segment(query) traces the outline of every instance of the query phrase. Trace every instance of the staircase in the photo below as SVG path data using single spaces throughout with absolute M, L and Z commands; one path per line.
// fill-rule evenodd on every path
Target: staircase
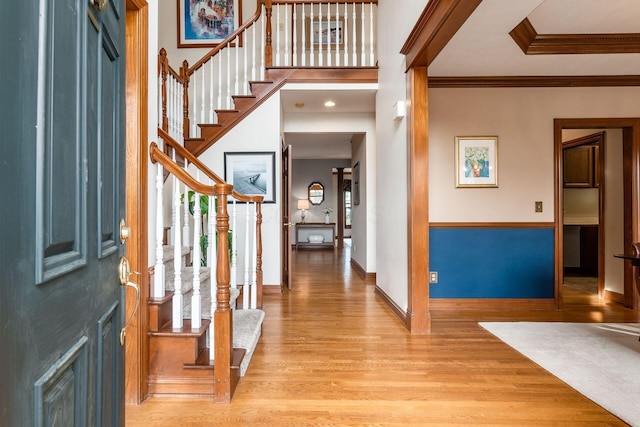
M 215 403 L 229 403 L 240 378 L 245 375 L 260 336 L 264 314 L 262 308 L 262 197 L 241 195 L 198 160 L 199 156 L 287 83 L 377 83 L 373 34 L 376 0 L 298 2 L 262 0 L 258 2 L 256 13 L 229 37 L 191 67 L 185 60 L 178 71 L 172 68 L 165 49 L 159 53 L 159 146 L 152 142 L 150 149 L 151 161 L 157 164 L 156 187 L 158 202 L 156 224 L 156 261 L 151 279 L 153 292 L 148 302 L 149 370 L 149 395 L 182 396 L 212 396 Z M 207 268 L 193 267 L 201 258 L 199 244 L 183 249 L 181 235 L 190 235 L 189 222 L 193 223 L 193 242 L 200 242 L 200 223 L 205 223 L 196 199 L 192 220 L 187 219 L 186 205 L 184 227 L 180 225 L 180 198 L 186 199 L 192 189 L 199 196 L 209 196 L 208 227 Z M 247 204 L 245 235 L 246 239 L 244 281 L 238 284 L 236 236 L 242 232 L 236 225 L 235 202 L 230 216 L 227 206 L 231 199 Z M 162 246 L 165 187 L 171 186 L 173 247 Z M 233 232 L 232 247 L 227 244 L 229 229 Z M 243 304 L 235 304 L 240 296 Z

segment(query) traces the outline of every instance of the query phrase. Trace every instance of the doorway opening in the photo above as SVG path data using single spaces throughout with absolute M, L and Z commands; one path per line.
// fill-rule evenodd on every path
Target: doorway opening
M 635 288 L 633 266 L 616 258 L 613 254 L 628 253 L 632 250 L 632 243 L 639 240 L 638 225 L 638 152 L 640 145 L 640 119 L 555 119 L 554 130 L 556 168 L 556 272 L 555 289 L 556 304 L 559 308 L 563 303 L 563 291 L 567 280 L 580 275 L 597 278 L 597 297 L 592 300 L 619 303 L 631 309 L 638 309 L 638 298 Z M 591 282 L 591 292 L 595 288 Z

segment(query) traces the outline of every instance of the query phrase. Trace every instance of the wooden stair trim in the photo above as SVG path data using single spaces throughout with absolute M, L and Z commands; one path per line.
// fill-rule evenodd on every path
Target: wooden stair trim
M 178 329 L 173 328 L 171 324 L 166 325 L 158 331 L 153 332 L 149 332 L 149 336 L 164 337 L 174 336 L 193 337 L 198 337 L 206 333 L 208 328 L 211 321 L 208 319 L 201 319 L 202 324 L 198 330 L 194 331 L 191 327 L 191 319 L 184 319 L 182 328 Z
M 214 370 L 215 361 L 210 359 L 210 349 L 208 348 L 201 353 L 195 363 L 192 364 L 186 363 L 182 366 L 186 369 L 203 370 Z M 232 356 L 231 369 L 240 369 L 240 366 L 246 354 L 246 349 L 242 348 L 233 348 L 232 352 Z
M 185 139 L 185 146 L 194 156 L 198 157 L 274 94 L 280 90 L 286 83 L 378 83 L 378 67 L 338 67 L 310 68 L 270 67 L 267 71 L 267 75 L 265 81 L 250 81 L 251 95 L 238 95 L 238 99 L 246 99 L 254 96 L 254 102 L 243 108 L 232 110 L 215 110 L 224 115 L 237 110 L 235 117 L 226 119 L 214 130 L 207 131 L 207 137 L 200 139 L 191 138 Z M 210 127 L 217 124 L 200 124 L 201 131 L 204 127 Z

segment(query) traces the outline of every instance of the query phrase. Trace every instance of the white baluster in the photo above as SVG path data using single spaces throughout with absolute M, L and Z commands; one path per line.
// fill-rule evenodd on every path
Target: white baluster
M 218 109 L 222 109 L 222 96 L 223 98 L 222 91 L 222 85 L 223 87 L 222 81 L 223 77 L 222 68 L 222 55 L 218 55 L 218 98 L 217 107 Z M 216 120 L 217 122 L 217 117 Z
M 276 5 L 276 26 L 275 24 L 276 32 L 276 58 L 275 65 L 278 66 L 280 65 L 280 7 Z
M 194 107 L 190 109 L 190 113 L 191 133 L 191 137 L 195 137 L 199 136 L 197 122 L 196 106 L 197 82 L 195 75 L 191 75 L 191 79 L 192 95 L 190 104 Z
M 307 30 L 305 29 L 306 17 L 306 11 L 304 3 L 301 5 L 302 9 L 302 19 L 301 24 L 302 30 L 301 51 L 301 65 L 304 67 L 306 64 L 306 52 L 305 54 L 306 40 Z
M 237 239 L 236 218 L 237 214 L 236 207 L 236 199 L 233 200 L 232 208 L 231 227 L 232 231 L 231 238 L 231 252 L 230 256 L 231 260 L 230 275 L 230 288 L 237 288 Z
M 186 246 L 190 246 L 191 244 L 190 239 L 189 210 L 188 189 L 185 184 L 185 192 L 183 198 L 183 231 L 182 229 L 183 245 Z M 185 158 L 185 164 L 184 168 L 186 172 L 188 168 L 188 163 Z
M 201 326 L 201 292 L 200 288 L 201 284 L 200 275 L 201 253 L 200 243 L 201 231 L 201 220 L 202 216 L 200 204 L 200 194 L 195 191 L 194 198 L 194 217 L 193 252 L 192 254 L 193 258 L 192 262 L 193 272 L 193 290 L 191 304 L 191 318 L 192 330 L 198 330 Z M 200 171 L 197 170 L 195 179 L 200 180 Z
M 296 67 L 298 62 L 298 56 L 297 33 L 297 10 L 296 5 L 292 5 L 292 31 L 293 35 L 292 50 L 292 63 L 293 67 Z
M 252 203 L 253 208 L 252 221 L 252 230 L 254 231 L 253 235 L 252 244 L 251 271 L 251 308 L 253 309 L 257 308 L 257 235 L 255 232 L 257 221 L 257 203 Z
M 157 101 L 158 111 L 157 109 L 158 119 L 158 123 L 161 127 L 163 123 L 163 110 L 162 89 L 162 73 L 160 73 L 158 77 L 158 84 Z
M 158 162 L 155 181 L 156 193 L 156 231 L 155 236 L 156 240 L 155 245 L 155 254 L 156 260 L 154 267 L 154 284 L 152 298 L 159 298 L 164 297 L 165 273 L 165 268 L 163 256 L 163 246 L 164 226 L 163 213 L 164 209 L 163 204 L 163 166 Z
M 290 66 L 291 62 L 290 59 L 291 53 L 289 47 L 289 9 L 285 4 L 285 31 L 284 35 L 285 43 L 285 66 Z
M 205 71 L 206 67 L 202 66 L 199 70 L 200 75 L 201 73 L 201 100 L 200 123 L 206 123 L 206 80 Z
M 235 63 L 235 77 L 234 90 L 233 95 L 237 95 L 240 94 L 239 87 L 239 53 L 239 38 L 236 38 L 236 42 L 234 47 Z
M 251 79 L 252 81 L 256 81 L 256 25 L 252 25 L 252 64 Z
M 312 67 L 316 66 L 315 65 L 315 61 L 314 44 L 315 34 L 313 28 L 314 19 L 314 15 L 313 2 L 310 6 L 310 35 L 309 33 L 310 42 L 309 65 Z
M 244 60 L 244 67 L 243 65 L 244 70 L 243 91 L 244 96 L 249 94 L 249 87 L 248 70 L 249 66 L 248 61 L 248 48 L 245 44 L 245 47 L 243 48 Z M 248 42 L 246 35 L 246 30 L 245 32 L 245 43 L 249 43 Z
M 245 231 L 244 271 L 243 292 L 243 308 L 249 308 L 250 284 L 250 260 L 249 256 L 250 240 L 249 241 L 250 233 L 250 214 L 249 207 L 250 203 L 246 203 Z
M 259 69 L 260 80 L 265 80 L 265 72 L 266 66 L 265 61 L 265 57 L 264 53 L 266 49 L 266 30 L 265 32 L 266 24 L 266 19 L 264 15 L 260 19 L 262 31 L 260 31 L 261 36 L 261 40 L 260 47 L 261 45 L 260 54 L 260 71 Z
M 374 18 L 373 11 L 374 5 L 371 3 L 369 6 L 369 45 L 370 57 L 369 66 L 375 66 L 374 41 L 374 36 L 373 32 L 374 28 Z
M 231 53 L 231 49 L 226 49 L 226 66 L 227 64 L 226 71 L 227 80 L 226 83 L 226 109 L 231 109 L 231 59 L 230 55 Z
M 352 53 L 353 57 L 352 58 L 352 62 L 351 66 L 355 68 L 358 64 L 357 59 L 357 49 L 356 45 L 357 41 L 357 37 L 356 16 L 357 15 L 356 8 L 356 4 L 352 3 L 353 7 L 352 20 Z
M 174 288 L 174 293 L 172 303 L 173 310 L 172 313 L 172 327 L 175 329 L 180 329 L 183 325 L 182 311 L 183 307 L 182 282 L 181 277 L 182 253 L 181 254 L 182 247 L 180 227 L 180 218 L 179 214 L 176 214 L 176 224 L 174 230 Z M 180 185 L 178 180 L 174 175 L 173 180 L 174 184 L 173 193 L 173 202 L 174 210 L 178 212 L 180 205 Z M 175 153 L 174 155 L 174 163 L 175 161 Z
M 176 124 L 175 123 L 175 81 L 172 76 L 170 79 L 169 91 L 168 95 L 170 108 L 168 109 L 169 113 L 169 127 L 170 135 L 173 136 L 175 135 Z
M 340 9 L 339 11 L 340 4 L 336 2 L 336 28 L 335 59 L 335 65 L 339 67 L 340 66 L 340 62 L 339 45 L 340 39 L 344 37 L 343 32 L 344 30 L 340 24 Z
M 349 17 L 348 12 L 348 5 L 345 1 L 344 8 L 344 20 L 343 39 L 344 61 L 344 66 L 348 66 L 349 54 L 349 37 L 348 26 L 349 22 L 348 21 Z
M 210 58 L 209 65 L 210 70 L 209 73 L 209 118 L 208 123 L 214 123 L 214 66 L 214 60 Z
M 366 32 L 365 25 L 365 5 L 361 3 L 361 37 L 360 35 L 361 43 L 360 49 L 361 55 L 361 66 L 365 66 L 366 64 L 366 59 L 365 30 Z
M 327 66 L 331 66 L 331 48 L 332 50 L 331 43 L 331 9 L 330 4 L 327 4 Z M 337 31 L 337 22 L 336 24 L 336 33 Z
M 184 116 L 183 112 L 184 98 L 184 87 L 183 83 L 178 83 L 178 112 L 177 116 L 178 120 L 178 134 L 179 138 L 176 140 L 184 147 Z
M 322 3 L 318 3 L 318 23 L 319 27 L 318 38 L 318 66 L 321 67 L 323 66 L 323 24 Z

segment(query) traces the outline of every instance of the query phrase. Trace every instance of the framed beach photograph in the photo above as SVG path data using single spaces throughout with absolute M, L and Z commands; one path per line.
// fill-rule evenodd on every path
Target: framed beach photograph
M 497 152 L 498 136 L 465 136 L 463 137 L 455 137 L 455 161 L 456 187 L 460 188 L 469 187 L 498 187 L 498 159 Z
M 329 21 L 325 20 L 315 20 L 312 22 L 308 17 L 307 21 L 307 25 L 306 47 L 309 48 L 313 43 L 314 49 L 321 45 L 325 48 L 329 43 L 332 49 L 335 49 L 336 43 L 342 49 L 344 42 L 344 20 L 341 18 L 337 20 L 334 19 Z
M 235 190 L 240 193 L 247 195 L 259 195 L 264 196 L 264 203 L 275 203 L 275 152 L 225 152 L 224 157 L 224 165 L 225 181 L 233 185 Z
M 241 6 L 238 0 L 177 0 L 178 6 L 178 47 L 213 47 L 229 37 L 241 24 Z

